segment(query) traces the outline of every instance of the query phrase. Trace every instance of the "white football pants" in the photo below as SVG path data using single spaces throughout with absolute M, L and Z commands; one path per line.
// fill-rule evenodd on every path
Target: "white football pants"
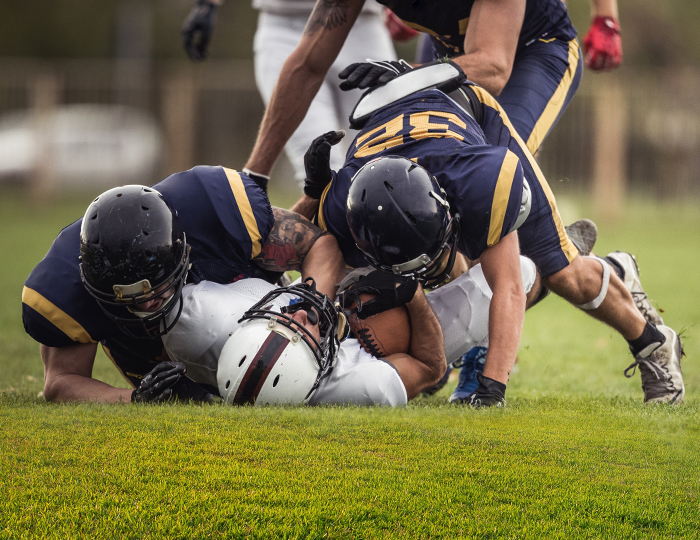
M 485 279 L 480 263 L 448 284 L 430 292 L 426 297 L 440 324 L 444 336 L 446 358 L 448 365 L 457 360 L 471 348 L 478 345 L 488 348 L 488 327 L 490 302 L 493 294 Z M 536 275 L 535 264 L 528 258 L 520 256 L 521 270 L 524 289 L 527 294 L 534 285 Z
M 285 147 L 286 154 L 294 169 L 296 180 L 302 185 L 305 177 L 303 157 L 313 139 L 329 130 L 349 129 L 349 116 L 363 91 L 355 90 L 344 92 L 339 89 L 338 73 L 350 64 L 370 58 L 377 60 L 396 60 L 396 54 L 390 37 L 379 14 L 362 13 L 358 18 L 337 58 L 330 69 L 306 116 Z M 284 62 L 298 44 L 307 21 L 307 16 L 284 16 L 260 12 L 254 43 L 254 58 L 256 82 L 264 103 L 268 104 Z M 331 152 L 331 168 L 337 170 L 342 167 L 348 147 L 354 136 L 349 134 Z

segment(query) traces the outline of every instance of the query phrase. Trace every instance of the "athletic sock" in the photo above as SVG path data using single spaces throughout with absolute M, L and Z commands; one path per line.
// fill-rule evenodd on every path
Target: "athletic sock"
M 611 258 L 606 256 L 606 257 L 601 258 L 605 261 L 611 266 L 620 279 L 624 280 L 625 272 L 621 265 L 618 262 Z
M 628 340 L 630 350 L 634 356 L 636 356 L 652 345 L 657 344 L 661 345 L 665 342 L 666 338 L 652 323 L 647 322 L 645 326 L 644 330 L 639 338 L 632 340 Z

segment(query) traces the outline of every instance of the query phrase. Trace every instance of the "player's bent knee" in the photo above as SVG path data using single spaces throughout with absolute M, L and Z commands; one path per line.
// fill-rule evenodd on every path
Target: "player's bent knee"
M 598 308 L 602 303 L 607 295 L 610 278 L 610 267 L 604 260 L 594 256 L 579 256 L 570 265 L 545 279 L 546 286 L 558 295 L 562 297 L 581 309 L 586 310 L 593 310 Z M 602 279 L 599 271 L 598 264 L 602 265 Z M 596 261 L 592 266 L 588 261 Z

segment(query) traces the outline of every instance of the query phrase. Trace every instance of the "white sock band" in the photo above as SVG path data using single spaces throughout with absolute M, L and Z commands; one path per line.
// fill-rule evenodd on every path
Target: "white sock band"
M 607 294 L 610 276 L 610 265 L 600 258 L 593 256 L 587 257 L 588 258 L 597 260 L 603 265 L 603 276 L 600 292 L 596 298 L 587 303 L 574 306 L 584 310 L 593 310 L 598 308 L 604 300 Z

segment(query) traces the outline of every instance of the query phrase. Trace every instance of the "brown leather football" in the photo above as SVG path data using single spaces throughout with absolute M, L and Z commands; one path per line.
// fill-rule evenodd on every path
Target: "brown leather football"
M 360 319 L 355 312 L 347 318 L 353 337 L 357 338 L 365 350 L 376 357 L 383 357 L 399 353 L 407 353 L 410 347 L 411 329 L 408 312 L 406 306 L 400 306 L 372 316 L 365 319 Z M 370 294 L 361 294 L 360 299 L 364 302 L 375 298 Z M 349 308 L 355 308 L 354 302 Z

